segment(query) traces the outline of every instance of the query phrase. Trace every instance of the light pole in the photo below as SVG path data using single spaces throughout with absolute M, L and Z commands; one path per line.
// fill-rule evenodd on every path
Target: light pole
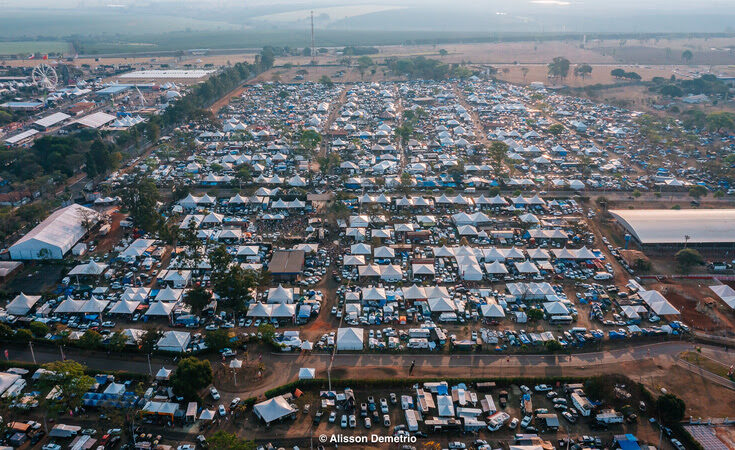
M 29 341 L 29 346 L 32 358 L 34 364 L 36 364 L 36 360 L 33 348 L 32 341 Z

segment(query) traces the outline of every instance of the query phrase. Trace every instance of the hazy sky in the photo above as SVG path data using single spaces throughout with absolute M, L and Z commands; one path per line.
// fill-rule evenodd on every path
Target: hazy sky
M 33 20 L 42 16 L 52 21 L 54 12 L 62 9 L 71 16 L 97 14 L 113 20 L 119 16 L 121 23 L 144 18 L 148 15 L 157 18 L 164 16 L 174 18 L 168 25 L 183 23 L 187 20 L 210 21 L 212 29 L 222 29 L 229 26 L 262 29 L 296 29 L 302 27 L 311 9 L 315 10 L 317 28 L 348 30 L 432 31 L 559 32 L 714 32 L 732 31 L 735 26 L 735 0 L 249 0 L 0 0 L 0 27 L 4 17 L 12 22 L 14 13 L 34 26 Z M 155 27 L 141 27 L 140 33 L 156 32 Z

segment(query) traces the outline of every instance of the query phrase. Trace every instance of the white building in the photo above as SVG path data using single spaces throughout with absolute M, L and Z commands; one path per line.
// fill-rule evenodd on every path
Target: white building
M 84 236 L 87 230 L 83 224 L 90 220 L 96 223 L 100 220 L 99 215 L 93 210 L 77 204 L 72 204 L 53 213 L 9 248 L 10 258 L 16 260 L 62 259 L 67 252 Z

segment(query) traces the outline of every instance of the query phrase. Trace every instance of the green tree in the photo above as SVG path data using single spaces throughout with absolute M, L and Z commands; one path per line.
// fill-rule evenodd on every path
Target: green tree
M 665 96 L 673 98 L 682 97 L 684 94 L 683 90 L 679 87 L 675 85 L 671 84 L 667 84 L 660 89 L 660 93 Z
M 211 365 L 208 360 L 200 360 L 195 357 L 188 357 L 183 359 L 179 362 L 175 371 L 171 378 L 171 383 L 175 392 L 187 401 L 198 399 L 198 391 L 211 384 L 213 380 L 213 374 Z
M 535 321 L 537 321 L 543 319 L 544 314 L 542 310 L 537 308 L 531 308 L 527 310 L 527 314 L 528 320 Z
M 687 273 L 693 266 L 703 264 L 704 260 L 701 254 L 697 250 L 690 248 L 685 248 L 678 251 L 675 255 L 675 259 L 680 268 L 682 272 Z
M 83 348 L 90 349 L 94 349 L 99 348 L 103 339 L 100 333 L 93 330 L 87 330 L 79 339 L 79 345 Z
M 322 140 L 322 136 L 314 130 L 302 130 L 299 136 L 299 145 L 304 149 L 310 153 L 314 151 L 321 142 Z
M 625 70 L 624 70 L 620 68 L 616 68 L 618 69 L 614 69 L 610 72 L 611 76 L 612 76 L 617 79 L 624 78 L 626 73 Z
M 563 57 L 555 57 L 552 62 L 548 64 L 548 73 L 551 77 L 556 78 L 565 79 L 568 75 L 570 67 L 570 61 Z
M 37 337 L 43 337 L 48 334 L 50 330 L 49 326 L 42 322 L 36 321 L 31 321 L 28 326 L 33 335 Z
M 440 57 L 443 57 L 442 58 L 448 55 L 448 51 L 446 49 L 442 48 L 443 49 L 439 49 L 438 54 L 439 52 Z
M 228 330 L 224 329 L 217 329 L 219 330 L 208 331 L 205 335 L 204 340 L 208 348 L 215 351 L 219 351 L 225 348 L 230 347 L 230 334 Z
M 184 298 L 184 302 L 191 307 L 192 312 L 199 314 L 212 302 L 212 293 L 206 288 L 200 285 L 189 290 Z
M 703 196 L 707 195 L 708 191 L 704 186 L 699 185 L 695 185 L 690 188 L 688 192 L 690 196 L 696 199 L 697 199 Z
M 720 133 L 724 131 L 730 131 L 735 130 L 735 115 L 731 113 L 725 112 L 718 113 L 713 113 L 706 116 L 706 126 L 708 130 L 712 131 L 716 131 Z
M 681 56 L 682 60 L 686 62 L 687 64 L 690 63 L 694 56 L 692 51 L 687 49 L 683 51 Z
M 260 333 L 264 342 L 269 343 L 273 343 L 275 338 L 275 327 L 271 324 L 266 322 L 262 322 L 258 327 L 258 333 Z
M 80 406 L 81 407 L 83 394 L 87 392 L 96 383 L 93 378 L 85 374 L 86 370 L 85 366 L 73 360 L 68 360 L 64 361 L 56 361 L 42 365 L 49 372 L 42 374 L 39 382 L 44 388 L 49 390 L 56 386 L 58 386 L 62 395 L 61 399 L 50 408 L 56 412 L 62 412 L 71 411 Z
M 116 352 L 120 352 L 124 350 L 127 344 L 127 337 L 123 333 L 119 332 L 114 332 L 110 337 L 107 343 L 107 346 L 110 351 Z
M 674 424 L 680 422 L 684 417 L 686 409 L 686 405 L 684 401 L 673 394 L 668 393 L 658 397 L 656 401 L 656 408 L 662 421 L 666 424 Z
M 137 180 L 127 185 L 122 191 L 121 195 L 123 208 L 128 211 L 133 218 L 137 227 L 150 232 L 156 231 L 162 223 L 162 218 L 158 210 L 157 204 L 160 198 L 158 190 L 154 182 L 149 178 L 144 178 L 141 180 Z
M 574 72 L 575 76 L 578 76 L 584 79 L 591 74 L 593 69 L 591 65 L 584 63 L 586 64 L 580 64 L 575 67 Z
M 488 154 L 493 164 L 496 174 L 499 174 L 501 172 L 503 163 L 507 155 L 508 147 L 506 143 L 499 141 L 494 141 L 490 146 L 488 150 Z
M 552 125 L 548 128 L 549 133 L 550 133 L 555 136 L 557 136 L 561 134 L 564 130 L 564 129 L 563 125 L 557 123 Z
M 554 353 L 562 350 L 564 348 L 563 347 L 559 341 L 555 340 L 548 340 L 550 341 L 546 341 L 544 345 L 546 350 L 550 353 Z
M 33 339 L 33 335 L 31 331 L 28 329 L 22 328 L 24 329 L 18 329 L 14 334 L 14 339 L 23 342 L 27 343 Z
M 221 450 L 255 450 L 256 446 L 255 442 L 241 439 L 235 434 L 220 430 L 212 434 L 208 439 L 208 443 L 210 448 Z
M 334 83 L 332 79 L 327 75 L 322 75 L 319 80 L 319 83 L 331 88 L 332 87 L 334 86 Z
M 151 354 L 156 348 L 157 342 L 161 339 L 162 334 L 159 330 L 155 329 L 149 329 L 141 336 L 140 341 L 140 347 L 143 352 L 147 354 Z

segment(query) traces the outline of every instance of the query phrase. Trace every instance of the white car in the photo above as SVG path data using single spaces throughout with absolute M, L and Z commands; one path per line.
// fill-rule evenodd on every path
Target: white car
M 518 427 L 519 422 L 518 418 L 513 418 L 509 423 L 508 428 L 509 426 L 509 429 L 513 430 Z
M 541 385 L 536 385 L 534 388 L 534 390 L 538 392 L 542 392 L 551 391 L 552 389 L 552 387 L 548 385 L 544 384 L 539 384 Z
M 226 410 L 224 406 L 220 404 L 218 407 L 218 412 L 220 416 L 225 416 L 226 414 Z
M 524 429 L 530 426 L 531 422 L 533 418 L 532 416 L 528 415 L 529 416 L 525 416 L 521 422 L 520 426 Z
M 216 388 L 212 387 L 211 389 L 210 387 L 210 394 L 214 400 L 218 400 L 220 399 L 220 395 Z

